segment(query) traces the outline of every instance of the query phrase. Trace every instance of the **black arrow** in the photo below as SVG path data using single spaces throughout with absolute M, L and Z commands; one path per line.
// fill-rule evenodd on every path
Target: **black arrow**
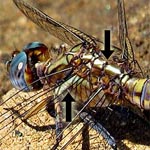
M 113 52 L 114 51 L 110 50 L 110 30 L 105 30 L 105 34 L 104 41 L 105 39 L 104 44 L 104 50 L 102 50 L 102 52 L 108 60 L 109 56 L 110 57 Z
M 66 122 L 71 122 L 72 118 L 72 107 L 71 103 L 75 100 L 70 96 L 72 95 L 68 94 L 67 95 L 64 99 L 63 101 L 66 102 Z

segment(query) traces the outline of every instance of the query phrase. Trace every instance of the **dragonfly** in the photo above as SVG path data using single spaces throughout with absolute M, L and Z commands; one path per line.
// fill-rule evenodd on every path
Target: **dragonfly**
M 139 114 L 142 109 L 149 110 L 150 108 L 149 100 L 150 96 L 149 88 L 150 86 L 150 80 L 144 77 L 139 65 L 135 58 L 134 53 L 128 34 L 126 22 L 124 4 L 123 0 L 118 0 L 119 39 L 121 47 L 112 46 L 114 52 L 110 59 L 106 59 L 102 52 L 103 46 L 104 45 L 102 41 L 75 28 L 55 20 L 38 9 L 33 7 L 22 0 L 13 0 L 17 7 L 22 11 L 25 16 L 46 31 L 71 46 L 71 48 L 68 48 L 62 45 L 58 48 L 49 51 L 47 46 L 40 42 L 33 42 L 26 45 L 21 52 L 17 51 L 14 52 L 10 61 L 8 61 L 7 66 L 11 82 L 18 91 L 9 98 L 1 102 L 0 124 L 1 140 L 4 140 L 11 132 L 16 131 L 17 128 L 23 124 L 40 131 L 46 128 L 50 129 L 54 127 L 49 125 L 49 118 L 53 117 L 56 130 L 55 144 L 50 145 L 49 149 L 66 149 L 76 138 L 82 131 L 83 143 L 76 141 L 77 145 L 74 149 L 90 149 L 90 144 L 84 144 L 84 140 L 88 140 L 88 135 L 85 139 L 85 129 L 94 130 L 105 138 L 107 143 L 114 149 L 117 149 L 116 141 L 112 135 L 94 118 L 97 114 L 97 110 L 105 108 L 109 108 L 113 104 L 130 107 Z M 75 100 L 74 109 L 74 116 L 71 122 L 67 123 L 63 121 L 64 112 L 65 110 L 61 102 L 66 98 Z M 73 131 L 69 131 L 64 137 L 63 134 L 68 127 L 73 126 L 73 130 L 79 128 L 80 121 L 84 122 L 83 125 L 75 134 Z M 44 110 L 46 110 L 50 116 L 43 121 Z M 54 57 L 53 51 L 60 54 L 56 57 Z M 54 137 L 54 133 L 49 133 L 50 138 Z M 70 138 L 68 138 L 70 133 L 74 135 Z M 67 138 L 68 142 L 64 142 L 65 138 Z M 37 127 L 40 123 L 41 126 Z

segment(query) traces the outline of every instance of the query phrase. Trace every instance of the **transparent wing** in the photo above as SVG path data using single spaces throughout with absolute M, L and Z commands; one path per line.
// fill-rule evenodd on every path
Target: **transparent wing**
M 127 28 L 126 19 L 125 13 L 124 2 L 123 0 L 118 0 L 118 11 L 119 27 L 119 36 L 122 52 L 123 50 L 122 54 L 122 58 L 133 61 L 134 59 L 134 54 L 132 46 L 130 40 L 128 36 L 128 32 Z
M 109 106 L 114 103 L 115 99 L 110 95 L 106 95 L 102 89 L 101 85 L 100 85 L 93 89 L 92 85 L 94 81 L 90 80 L 89 76 L 86 78 L 81 78 L 74 75 L 70 75 L 69 78 L 60 81 L 50 86 L 46 86 L 42 90 L 32 93 L 24 93 L 20 91 L 16 92 L 5 99 L 0 105 L 0 139 L 2 144 L 1 147 L 2 149 L 6 144 L 10 143 L 10 148 L 13 144 L 13 149 L 22 148 L 37 148 L 41 147 L 41 149 L 77 149 L 79 150 L 84 148 L 88 149 L 88 147 L 91 149 L 112 149 L 107 142 L 111 139 L 102 137 L 106 134 L 102 133 L 105 131 L 99 124 L 102 120 L 104 125 L 106 124 L 109 130 L 113 131 L 113 136 L 120 133 L 118 126 L 115 125 L 123 123 L 116 120 L 121 120 L 122 116 L 118 119 L 113 116 L 111 120 L 112 121 L 108 120 L 109 116 L 112 116 L 112 110 L 110 113 L 107 111 Z M 69 124 L 68 123 L 62 132 L 63 137 L 59 144 L 60 145 L 56 145 L 55 123 L 54 119 L 45 111 L 47 107 L 49 107 L 49 111 L 53 111 L 53 105 L 57 97 L 61 101 L 62 99 L 63 91 L 59 93 L 62 89 L 67 90 L 75 99 L 77 105 L 75 111 L 76 115 Z M 96 121 L 92 119 L 96 117 L 99 117 Z M 52 77 L 52 79 L 58 75 L 55 72 L 55 76 Z M 97 114 L 97 112 L 103 110 L 100 114 Z M 123 113 L 123 115 L 128 116 L 129 114 Z M 46 76 L 45 80 L 50 77 Z M 124 132 L 120 135 L 125 135 Z M 108 134 L 104 137 L 109 137 Z M 52 92 L 57 91 L 56 94 Z M 130 125 L 126 127 L 130 128 Z M 122 130 L 124 131 L 124 125 Z M 86 113 L 88 116 L 84 115 Z M 130 119 L 133 121 L 133 118 Z M 112 126 L 113 123 L 114 129 Z M 73 80 L 69 79 L 73 78 Z M 87 117 L 91 116 L 91 118 Z M 136 127 L 133 128 L 137 129 Z
M 128 63 L 128 67 L 127 65 L 126 70 L 128 73 L 128 70 L 132 70 L 135 74 L 137 74 L 138 77 L 142 77 L 144 76 L 140 66 L 134 56 L 134 53 L 130 39 L 129 39 L 127 26 L 126 19 L 124 3 L 124 0 L 118 0 L 118 12 L 119 28 L 119 39 L 121 48 L 119 51 L 119 49 L 115 51 L 114 52 L 111 57 L 112 58 L 116 57 L 116 55 L 118 59 L 119 58 L 122 62 L 127 63 Z
M 95 46 L 98 47 L 98 51 L 102 50 L 104 46 L 102 41 L 81 31 L 73 27 L 57 21 L 47 15 L 38 9 L 31 6 L 22 0 L 13 0 L 16 5 L 24 14 L 24 15 L 36 24 L 47 32 L 64 42 L 71 46 L 73 46 L 80 43 L 86 42 Z M 112 49 L 114 52 L 115 50 L 117 55 L 121 53 L 120 49 L 115 46 L 112 45 Z
M 86 120 L 86 116 L 84 115 L 83 117 L 84 112 L 88 111 L 88 112 L 92 113 L 93 110 L 88 110 L 88 108 L 94 108 L 99 107 L 99 109 L 103 107 L 106 107 L 112 103 L 114 103 L 113 102 L 112 98 L 111 101 L 108 102 L 100 85 L 96 91 L 92 89 L 92 83 L 89 83 L 89 80 L 84 79 L 79 80 L 81 79 L 77 80 L 76 81 L 73 85 L 69 87 L 69 92 L 76 101 L 76 105 L 78 106 L 74 106 L 74 109 L 76 114 L 72 121 L 66 126 L 63 132 L 64 133 L 65 133 L 62 140 L 57 148 L 62 150 L 68 148 L 76 149 L 80 149 L 84 148 L 88 149 L 88 145 L 87 143 L 90 142 L 91 144 L 89 147 L 90 149 L 104 147 L 110 148 L 107 143 L 108 141 L 107 140 L 103 138 L 103 131 L 104 133 L 102 126 L 98 125 L 100 126 L 97 127 L 100 132 L 99 132 L 93 128 L 96 126 L 94 124 L 93 125 L 94 121 L 91 123 L 89 129 L 87 129 L 88 125 L 89 125 L 88 122 L 85 121 Z M 81 121 L 78 119 L 82 116 L 83 121 L 82 122 L 78 122 Z M 56 149 L 56 145 L 55 145 L 50 148 L 52 149 Z M 101 143 L 106 143 L 103 145 L 99 144 Z M 85 138 L 85 132 L 87 133 Z M 85 122 L 86 123 L 82 123 L 84 120 Z M 101 117 L 103 118 L 103 114 Z M 87 136 L 89 133 L 89 137 Z M 91 120 L 90 120 L 88 121 L 93 121 Z M 71 146 L 74 145 L 74 147 Z M 82 94 L 81 92 L 82 90 Z
M 49 146 L 55 144 L 56 140 L 55 129 L 56 129 L 55 122 L 55 117 L 54 102 L 58 97 L 60 101 L 61 100 L 63 99 L 63 95 L 58 95 L 56 99 L 53 89 L 59 88 L 57 84 L 51 85 L 52 86 L 48 86 L 43 89 L 39 91 L 26 93 L 21 91 L 16 91 L 15 89 L 6 95 L 3 99 L 0 104 L 0 140 L 4 144 L 0 145 L 3 147 L 7 147 L 6 145 L 9 143 L 11 148 L 11 143 L 7 141 L 8 139 L 12 140 L 16 139 L 16 147 L 12 147 L 16 149 L 21 145 L 18 144 L 21 144 L 19 141 L 22 137 L 22 146 L 24 142 L 25 143 L 27 144 L 29 139 L 28 136 L 30 137 L 31 147 L 35 145 L 34 144 L 38 147 L 38 143 L 37 141 L 43 142 L 43 140 L 49 139 L 50 141 Z M 43 145 L 41 143 L 41 147 L 45 149 Z
M 38 142 L 42 142 L 44 140 L 50 140 L 49 144 L 48 144 L 51 148 L 55 146 L 56 139 L 55 130 L 55 120 L 45 111 L 48 106 L 52 112 L 54 108 L 53 105 L 57 96 L 61 100 L 64 98 L 61 98 L 62 93 L 53 93 L 54 90 L 60 91 L 66 86 L 67 86 L 66 82 L 70 80 L 71 76 L 70 75 L 69 79 L 64 80 L 59 83 L 52 86 L 47 86 L 43 89 L 39 91 L 32 93 L 33 92 L 26 93 L 19 91 L 14 90 L 13 95 L 9 95 L 9 97 L 5 98 L 0 105 L 0 139 L 4 145 L 8 143 L 7 138 L 12 140 L 16 139 L 16 146 L 20 144 L 19 140 L 22 139 L 22 145 L 25 141 L 26 145 L 28 142 L 28 135 L 30 138 L 30 142 L 32 147 L 35 142 L 38 146 Z M 100 90 L 94 97 L 89 96 L 93 94 L 93 92 L 89 86 L 89 84 L 86 80 L 78 78 L 73 76 L 74 78 L 73 82 L 69 82 L 68 88 L 70 92 L 73 96 L 76 91 L 77 93 L 75 96 L 76 102 L 80 104 L 81 109 L 79 109 L 79 114 L 83 113 L 84 107 L 89 107 L 88 104 L 84 106 L 84 101 L 89 103 L 90 97 L 91 97 L 91 102 L 96 99 L 100 106 L 102 106 L 102 102 L 107 100 L 102 98 L 104 93 Z M 83 146 L 84 141 L 82 137 L 81 139 L 82 132 L 85 128 L 83 124 L 76 118 L 77 123 L 75 125 L 73 120 L 63 132 L 64 137 L 57 148 L 60 149 L 67 146 L 72 146 L 72 142 L 78 149 Z M 90 137 L 91 141 L 93 137 L 98 137 L 97 133 L 91 129 Z M 65 139 L 69 143 L 63 147 Z M 78 136 L 80 138 L 73 138 L 71 141 L 70 137 L 74 137 Z M 71 127 L 73 130 L 73 132 L 70 132 Z M 83 93 L 79 92 L 82 89 Z M 98 143 L 100 142 L 96 142 L 95 147 Z M 87 94 L 82 94 L 85 92 Z M 44 145 L 41 146 L 44 148 Z M 36 131 L 43 131 L 39 132 Z M 79 131 L 76 130 L 79 129 Z
M 26 3 L 22 0 L 13 0 L 16 5 L 24 14 L 24 15 L 32 21 L 43 29 L 51 34 L 57 38 L 61 40 L 71 46 L 81 43 L 86 42 L 93 44 L 96 44 L 96 38 L 95 38 L 84 33 L 77 29 L 63 23 L 61 23 L 55 20 L 44 13 L 36 8 L 33 7 Z M 99 41 L 99 42 L 103 43 L 100 41 Z
M 8 136 L 7 139 L 11 134 L 9 133 L 13 133 L 15 138 L 15 132 L 21 130 L 19 129 L 24 129 L 19 132 L 24 136 L 25 136 L 27 132 L 30 133 L 30 129 L 27 127 L 30 127 L 39 131 L 41 131 L 47 128 L 54 128 L 54 122 L 52 118 L 47 116 L 45 111 L 45 109 L 49 100 L 51 99 L 51 96 L 49 96 L 44 92 L 46 91 L 42 91 L 31 93 L 17 92 L 16 94 L 16 90 L 12 90 L 14 91 L 10 91 L 6 96 L 7 98 L 5 98 L 0 106 L 1 107 L 0 118 L 0 134 L 1 132 L 0 139 L 5 142 L 5 138 L 3 137 Z M 15 93 L 15 94 L 11 96 L 8 94 L 13 94 L 11 93 Z M 10 96 L 8 99 L 7 95 Z M 44 115 L 45 117 L 42 116 Z M 36 113 L 36 117 L 35 115 Z M 52 123 L 52 127 L 51 125 Z

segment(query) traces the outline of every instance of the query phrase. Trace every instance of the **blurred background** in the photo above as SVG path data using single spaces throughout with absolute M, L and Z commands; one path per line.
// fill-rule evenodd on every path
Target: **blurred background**
M 117 7 L 117 1 L 109 0 L 93 0 L 95 1 L 87 0 L 76 0 L 78 1 L 70 0 L 60 0 L 56 2 L 52 0 L 36 0 L 38 1 L 30 0 L 26 0 L 31 3 L 31 5 L 36 7 L 43 11 L 50 16 L 55 19 L 59 21 L 75 27 L 80 30 L 84 32 L 97 37 L 103 41 L 103 33 L 104 29 L 112 29 L 112 44 L 119 46 L 118 33 Z M 25 17 L 18 9 L 14 4 L 12 0 L 1 0 L 0 11 L 0 97 L 4 94 L 10 89 L 12 88 L 7 75 L 5 63 L 10 57 L 13 50 L 17 49 L 21 50 L 23 46 L 30 42 L 36 41 L 40 41 L 50 46 L 56 43 L 63 43 L 63 41 L 60 41 L 47 33 L 38 27 Z M 125 0 L 125 6 L 128 26 L 128 30 L 129 34 L 134 50 L 136 56 L 139 61 L 142 68 L 147 75 L 149 73 L 150 67 L 149 63 L 150 61 L 150 1 L 146 0 L 131 0 L 129 1 Z

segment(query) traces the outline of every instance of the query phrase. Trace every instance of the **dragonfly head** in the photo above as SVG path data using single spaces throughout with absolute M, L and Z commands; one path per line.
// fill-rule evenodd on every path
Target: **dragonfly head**
M 39 42 L 33 42 L 26 45 L 21 52 L 17 51 L 12 54 L 12 56 L 11 60 L 7 62 L 7 68 L 10 78 L 11 81 L 14 87 L 20 90 L 27 91 L 35 90 L 43 88 L 42 87 L 42 85 L 37 75 L 35 64 L 38 62 L 44 62 L 49 58 L 48 49 L 45 45 Z

